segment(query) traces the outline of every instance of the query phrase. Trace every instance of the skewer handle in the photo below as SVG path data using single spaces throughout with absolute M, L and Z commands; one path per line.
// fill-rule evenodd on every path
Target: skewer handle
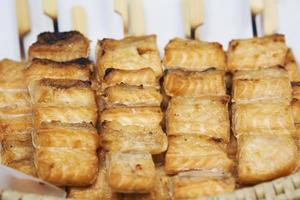
M 18 29 L 19 36 L 23 37 L 28 33 L 30 32 L 30 19 L 29 10 L 28 1 L 26 0 L 15 0 L 16 12 L 17 19 Z
M 277 5 L 277 1 L 275 0 L 264 0 L 263 20 L 263 26 L 264 34 L 266 35 L 270 35 L 276 33 L 278 29 L 278 22 Z
M 190 0 L 181 0 L 182 15 L 183 19 L 184 30 L 184 34 L 185 38 L 191 38 L 191 26 L 190 22 L 189 7 L 189 3 L 188 1 Z
M 44 14 L 50 17 L 53 21 L 54 31 L 57 32 L 59 31 L 58 27 L 57 14 L 57 9 L 56 0 L 43 0 L 43 8 Z
M 87 27 L 86 20 L 87 22 L 86 15 L 84 8 L 81 6 L 74 6 L 72 9 L 72 18 L 73 30 L 76 30 L 80 32 L 86 36 L 87 36 Z
M 251 14 L 253 15 L 257 15 L 261 13 L 262 13 L 264 7 L 264 3 L 263 0 L 250 0 L 249 4 L 250 3 Z
M 129 30 L 130 34 L 137 36 L 142 35 L 144 35 L 145 31 L 144 24 L 143 1 L 141 0 L 130 0 L 129 3 Z
M 190 14 L 191 33 L 191 37 L 192 39 L 196 39 L 200 40 L 200 36 L 199 31 L 196 30 L 204 23 L 204 1 L 202 0 L 189 0 Z
M 43 0 L 43 10 L 46 15 L 53 19 L 57 18 L 57 9 L 56 0 Z
M 19 40 L 20 56 L 22 61 L 25 61 L 25 50 L 23 40 L 26 35 L 30 32 L 30 19 L 28 1 L 26 0 L 15 0 L 15 4 L 17 21 L 18 30 Z
M 126 0 L 114 0 L 114 11 L 122 17 L 123 23 L 124 36 L 127 36 L 128 34 L 128 1 Z
M 203 0 L 181 0 L 182 6 L 182 10 L 184 26 L 184 33 L 186 38 L 192 39 L 196 39 L 200 40 L 200 32 L 198 29 L 204 22 L 204 4 Z

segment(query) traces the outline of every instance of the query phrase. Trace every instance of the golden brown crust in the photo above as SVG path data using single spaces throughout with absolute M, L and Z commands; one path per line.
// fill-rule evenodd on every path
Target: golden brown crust
M 33 148 L 31 138 L 31 133 L 16 133 L 18 134 L 14 134 L 6 135 L 3 139 L 1 143 L 2 145 L 1 156 L 1 160 L 3 164 L 9 164 L 16 161 L 25 160 L 32 160 L 33 150 Z
M 233 161 L 229 159 L 225 151 L 224 146 L 214 141 L 203 138 L 201 136 L 191 135 L 185 135 L 183 136 L 169 136 L 169 145 L 168 150 L 166 156 L 165 165 L 165 169 L 168 174 L 175 174 L 179 172 L 193 170 L 216 171 L 228 173 L 232 172 L 233 166 Z
M 157 89 L 153 88 L 146 88 L 135 86 L 128 86 L 121 84 L 123 85 L 118 85 L 105 89 L 103 96 L 104 99 L 107 107 L 118 106 L 135 106 L 133 107 L 140 106 L 160 106 L 162 99 L 162 97 L 160 93 Z
M 297 170 L 299 170 L 300 166 L 300 124 L 298 123 L 299 124 L 295 124 L 296 129 L 294 138 L 295 140 L 296 146 L 297 144 L 298 152 L 298 161 Z
M 76 107 L 79 106 L 96 107 L 96 103 L 94 91 L 91 88 L 91 84 L 89 81 L 71 80 L 59 79 L 55 80 L 51 79 L 42 79 L 35 82 L 29 86 L 29 91 L 31 95 L 31 100 L 34 105 L 45 106 L 63 106 L 63 105 Z
M 221 71 L 210 70 L 205 72 L 185 72 L 178 70 L 170 71 L 165 75 L 164 80 L 163 86 L 165 91 L 167 95 L 172 97 L 175 96 L 187 96 L 191 97 L 212 96 L 222 96 L 226 95 L 225 80 L 225 72 Z
M 297 160 L 298 156 L 297 151 L 297 147 L 294 140 L 291 136 L 287 135 L 261 135 L 251 135 L 243 136 L 238 139 L 238 158 L 239 162 L 238 169 L 238 179 L 241 184 L 254 184 L 265 181 L 268 181 L 279 177 L 288 175 L 294 171 L 297 166 L 298 162 Z
M 232 126 L 235 133 L 237 135 L 242 132 L 253 132 L 263 130 L 277 130 L 286 129 L 291 131 L 295 131 L 293 116 L 291 106 L 286 102 L 275 101 L 269 100 L 264 100 L 262 101 L 258 101 L 253 103 L 241 104 L 234 104 L 232 107 Z
M 26 64 L 7 59 L 2 59 L 4 60 L 0 60 L 0 90 L 10 90 L 25 91 L 26 89 L 26 84 L 25 84 L 23 71 L 26 67 Z
M 88 57 L 89 49 L 89 42 L 87 38 L 86 38 L 80 33 L 76 31 L 71 31 L 67 32 L 45 32 L 38 35 L 36 42 L 32 44 L 29 48 L 29 59 L 37 58 L 46 59 L 57 61 L 67 61 L 75 59 L 84 57 Z
M 20 107 L 29 109 L 31 105 L 30 104 L 30 98 L 28 93 L 25 89 L 25 91 L 12 90 L 8 91 L 1 91 L 0 89 L 0 108 L 10 108 L 8 107 L 15 108 Z
M 12 162 L 8 164 L 6 164 L 7 166 L 12 168 L 29 175 L 32 176 L 37 176 L 34 164 L 32 157 L 31 160 L 23 160 Z
M 139 86 L 148 87 L 159 88 L 159 85 L 157 80 L 156 79 L 154 71 L 150 68 L 142 68 L 144 69 L 134 70 L 124 70 L 112 69 L 105 75 L 101 86 L 104 91 L 106 88 L 120 84 L 123 84 L 133 86 Z
M 88 81 L 90 77 L 90 73 L 91 64 L 87 59 L 83 59 L 67 62 L 58 62 L 47 60 L 37 59 L 33 59 L 31 63 L 27 69 L 24 72 L 26 79 L 27 84 L 28 84 L 36 80 L 39 80 L 44 78 L 57 79 L 68 79 L 79 80 Z
M 167 200 L 171 199 L 171 186 L 170 179 L 166 174 L 165 170 L 163 166 L 156 168 L 155 185 L 153 189 L 150 193 L 152 199 Z
M 107 122 L 102 125 L 101 130 L 101 146 L 105 149 L 109 151 L 132 152 L 149 152 L 152 154 L 158 154 L 162 152 L 166 151 L 168 142 L 167 143 L 167 138 L 165 134 L 159 125 L 155 127 L 144 127 L 131 125 L 123 126 L 116 122 Z
M 105 163 L 105 153 L 101 151 L 101 152 L 98 153 L 99 161 L 99 169 L 96 181 L 90 186 L 86 187 L 73 187 L 69 188 L 68 194 L 68 198 L 83 200 L 117 200 L 120 195 L 114 192 L 113 192 L 108 183 L 107 176 L 107 169 Z
M 293 83 L 293 90 L 292 94 L 293 98 L 291 102 L 293 114 L 295 124 L 296 123 L 300 123 L 300 84 L 297 82 Z
M 226 177 L 211 175 L 212 176 L 200 175 L 196 176 L 194 172 L 191 173 L 182 173 L 179 175 L 173 177 L 172 180 L 173 191 L 174 199 L 182 200 L 187 199 L 193 199 L 210 196 L 216 195 L 220 194 L 234 191 L 235 187 L 235 182 L 234 178 L 230 177 Z
M 292 109 L 294 118 L 294 122 L 296 123 L 300 123 L 300 101 L 297 99 L 293 99 L 292 104 Z
M 29 127 L 25 127 L 24 129 L 19 131 L 3 132 L 3 137 L 1 143 L 2 147 L 1 152 L 1 163 L 7 166 L 15 169 L 27 174 L 34 176 L 36 176 L 35 168 L 33 162 L 33 153 L 34 149 L 32 145 L 31 132 L 31 131 L 26 132 L 26 128 L 28 129 Z M 12 122 L 12 126 L 17 126 L 19 125 Z M 31 126 L 30 126 L 31 129 L 33 127 Z
M 107 172 L 106 167 L 100 168 L 99 172 L 98 177 L 95 183 L 88 187 L 73 187 L 69 189 L 68 198 L 76 199 L 95 200 L 153 200 L 170 200 L 172 195 L 170 191 L 171 187 L 170 179 L 164 172 L 162 167 L 156 168 L 155 179 L 155 184 L 153 188 L 150 193 L 121 193 L 113 192 L 109 186 L 106 177 Z
M 229 141 L 230 129 L 228 109 L 228 103 L 229 99 L 226 95 L 225 97 L 196 98 L 176 97 L 170 100 L 168 109 L 166 113 L 166 121 L 167 131 L 168 135 L 198 135 L 204 136 L 210 138 L 219 139 L 226 143 L 230 142 Z
M 61 147 L 77 149 L 87 149 L 96 151 L 99 145 L 99 137 L 96 129 L 92 128 L 87 128 L 74 125 L 75 126 L 66 126 L 62 124 L 57 124 L 55 125 L 42 125 L 40 129 L 35 130 L 33 137 L 33 144 L 35 148 L 46 147 L 57 147 L 57 148 Z
M 293 98 L 300 99 L 300 82 L 293 82 L 292 85 L 292 94 Z
M 33 129 L 32 118 L 32 114 L 30 113 L 26 114 L 12 115 L 5 115 L 7 116 L 1 115 L 0 116 L 0 139 L 2 134 L 2 136 L 3 136 L 11 134 L 20 133 L 31 133 Z
M 195 40 L 186 40 L 178 38 L 174 38 L 169 42 L 165 48 L 165 55 L 163 59 L 163 65 L 168 69 L 181 69 L 189 71 L 202 71 L 206 70 L 210 68 L 214 68 L 220 70 L 226 70 L 226 57 L 221 44 L 213 42 L 212 43 L 208 42 L 202 42 Z
M 16 117 L 20 117 L 24 115 L 27 115 L 32 113 L 32 108 L 30 107 L 6 107 L 4 108 L 0 108 L 0 119 L 3 118 L 3 119 L 7 119 L 11 118 L 11 119 Z
M 239 103 L 243 103 L 260 100 L 267 99 L 286 99 L 287 101 L 291 101 L 291 94 L 292 90 L 288 74 L 284 69 L 278 68 L 269 68 L 267 69 L 258 70 L 252 71 L 240 71 L 235 73 L 233 77 L 233 84 L 232 88 L 233 102 Z
M 145 192 L 149 192 L 153 189 L 154 185 L 155 177 L 155 168 L 154 163 L 152 159 L 151 154 L 147 153 L 128 153 L 110 152 L 108 155 L 108 177 L 109 185 L 115 190 L 121 192 L 126 192 L 130 193 L 135 192 L 143 193 Z
M 123 200 L 168 200 L 172 199 L 171 188 L 171 184 L 170 177 L 166 175 L 164 170 L 163 167 L 158 167 L 156 170 L 155 180 L 155 184 L 153 189 L 152 189 L 150 193 L 123 193 L 120 198 Z
M 160 108 L 161 107 L 138 107 L 134 108 L 126 107 L 119 107 L 115 108 L 110 108 L 103 111 L 100 118 L 101 118 L 101 123 L 105 122 L 109 122 L 113 121 L 118 123 L 122 125 L 122 126 L 131 125 L 146 127 L 155 127 L 159 125 L 162 120 L 163 116 L 163 114 Z
M 58 186 L 86 186 L 91 184 L 95 181 L 96 175 L 98 171 L 98 160 L 95 150 L 90 150 L 69 148 L 45 147 L 35 148 L 34 159 L 36 168 L 38 176 L 42 179 Z
M 51 123 L 49 122 L 53 122 L 72 123 L 91 123 L 94 125 L 96 124 L 97 116 L 97 110 L 93 107 L 81 107 L 63 106 L 57 107 L 59 106 L 52 106 L 46 107 L 40 106 L 36 106 L 33 108 L 34 118 L 34 124 L 37 129 L 43 122 Z
M 101 81 L 105 74 L 107 69 L 111 69 L 136 70 L 149 67 L 155 72 L 156 77 L 160 77 L 162 74 L 162 70 L 160 58 L 158 50 L 156 44 L 156 35 L 150 35 L 148 36 L 132 37 L 128 37 L 121 40 L 108 39 L 104 39 L 98 42 L 96 55 L 97 59 L 97 70 L 98 76 Z
M 299 82 L 300 80 L 300 75 L 297 62 L 295 58 L 291 49 L 289 49 L 287 53 L 287 54 L 285 62 L 285 66 L 284 66 L 287 71 L 289 75 L 290 81 L 293 82 Z
M 227 56 L 227 65 L 229 70 L 233 72 L 239 70 L 254 70 L 276 66 L 284 66 L 285 62 L 286 56 L 288 49 L 285 43 L 284 35 L 276 34 L 274 35 L 248 39 L 232 40 L 229 44 L 229 48 Z
M 0 143 L 0 148 L 1 156 L 0 154 L 1 163 L 7 166 L 33 176 L 36 176 L 35 168 L 33 162 L 33 153 L 34 149 L 32 145 L 32 140 L 31 135 L 33 130 L 31 108 L 29 95 L 28 95 L 23 71 L 26 66 L 26 64 L 13 61 L 11 60 L 5 59 L 0 61 Z

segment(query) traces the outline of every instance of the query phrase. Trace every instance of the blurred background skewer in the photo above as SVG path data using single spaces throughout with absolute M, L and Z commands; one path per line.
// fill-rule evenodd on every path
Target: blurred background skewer
M 260 14 L 262 13 L 264 7 L 264 3 L 263 0 L 250 0 L 251 17 L 251 22 L 253 34 L 254 37 L 257 37 L 258 35 L 257 28 L 256 17 Z
M 58 22 L 57 13 L 57 9 L 56 0 L 43 0 L 43 8 L 44 14 L 51 18 L 53 20 L 54 32 L 59 32 Z
M 15 0 L 15 4 L 17 20 L 18 29 L 19 41 L 20 55 L 21 61 L 25 61 L 26 59 L 24 43 L 24 39 L 26 35 L 30 32 L 30 25 L 29 8 L 28 1 L 26 0 Z
M 125 38 L 127 35 L 128 37 L 129 32 L 128 31 L 128 1 L 126 0 L 114 0 L 113 7 L 114 5 L 114 11 L 121 16 L 121 17 L 123 21 L 123 30 Z
M 87 36 L 87 20 L 85 11 L 83 7 L 81 6 L 73 6 L 72 9 L 72 20 L 73 30 L 76 30 L 80 32 L 84 35 Z
M 132 35 L 136 36 L 140 36 L 145 34 L 144 21 L 144 11 L 143 0 L 130 0 L 128 5 L 129 7 L 129 33 Z

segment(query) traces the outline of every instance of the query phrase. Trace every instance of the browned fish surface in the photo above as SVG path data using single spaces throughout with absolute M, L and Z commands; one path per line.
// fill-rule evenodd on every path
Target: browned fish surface
M 36 80 L 39 80 L 44 78 L 55 79 L 64 79 L 81 80 L 85 81 L 89 80 L 90 76 L 90 69 L 93 65 L 86 59 L 80 59 L 67 62 L 58 62 L 47 60 L 37 59 L 33 59 L 31 63 L 24 73 L 25 73 L 27 84 L 28 84 Z
M 188 71 L 202 71 L 206 70 L 210 68 L 214 68 L 220 70 L 226 70 L 226 58 L 225 53 L 222 47 L 219 43 L 213 43 L 205 42 L 194 40 L 186 40 L 178 38 L 174 38 L 169 42 L 165 48 L 165 54 L 163 60 L 163 64 L 166 69 L 182 69 Z
M 284 35 L 276 34 L 274 35 L 254 38 L 248 39 L 232 40 L 229 44 L 229 48 L 227 56 L 227 66 L 229 70 L 233 72 L 240 70 L 254 70 L 276 66 L 284 66 L 286 57 L 288 50 L 287 45 L 286 47 Z
M 115 190 L 121 192 L 130 192 L 128 193 L 137 192 L 142 193 L 149 192 L 153 189 L 155 181 L 155 167 L 150 153 L 130 153 L 110 152 L 108 156 L 108 181 L 110 186 Z
M 160 106 L 162 100 L 162 96 L 158 90 L 154 88 L 145 88 L 137 86 L 128 86 L 121 84 L 123 85 L 118 85 L 107 88 L 104 92 L 103 97 L 106 103 L 107 108 L 108 107 L 117 106 L 127 106 L 131 107 L 144 106 Z
M 120 40 L 108 39 L 104 39 L 98 42 L 96 55 L 97 59 L 97 67 L 98 77 L 102 80 L 105 74 L 108 69 L 134 70 L 137 70 L 149 67 L 154 71 L 156 77 L 160 77 L 162 74 L 162 69 L 161 64 L 160 57 L 156 43 L 156 35 L 150 35 L 148 36 L 132 37 L 128 37 Z
M 114 86 L 119 84 L 123 84 L 133 86 L 151 87 L 155 88 L 159 88 L 159 84 L 156 78 L 154 71 L 150 68 L 142 68 L 144 69 L 134 70 L 124 70 L 112 69 L 107 72 L 103 79 L 101 87 L 103 90 L 107 88 L 108 87 Z
M 244 104 L 237 104 L 233 105 L 232 110 L 233 114 L 232 123 L 233 130 L 237 136 L 241 134 L 239 133 L 246 132 L 250 132 L 264 130 L 278 130 L 285 129 L 291 131 L 295 131 L 292 109 L 289 103 L 283 101 L 283 102 L 276 100 L 275 101 L 269 100 L 263 100 L 261 101 Z
M 299 82 L 300 80 L 300 76 L 298 64 L 291 49 L 289 49 L 286 57 L 285 64 L 284 68 L 286 69 L 289 75 L 290 81 L 293 82 Z
M 267 69 L 258 70 L 250 71 L 240 71 L 235 73 L 233 77 L 232 94 L 233 102 L 240 103 L 245 103 L 253 101 L 268 99 L 279 99 L 283 100 L 285 99 L 288 103 L 291 99 L 292 90 L 288 74 L 284 69 L 280 68 L 269 68 Z
M 241 136 L 238 140 L 238 155 L 237 155 L 239 163 L 238 166 L 238 179 L 241 184 L 254 184 L 265 181 L 271 180 L 279 177 L 288 175 L 294 171 L 298 165 L 298 158 L 297 147 L 293 138 L 289 135 L 265 135 L 262 131 L 255 135 L 251 135 Z
M 31 136 L 33 129 L 30 99 L 26 88 L 25 79 L 23 72 L 26 66 L 25 64 L 6 59 L 1 61 L 0 62 L 0 133 L 0 140 L 2 148 L 1 153 L 1 163 L 30 175 L 36 176 L 33 160 L 33 149 Z
M 213 138 L 221 140 L 227 143 L 229 142 L 229 133 L 230 127 L 228 109 L 228 103 L 229 99 L 226 95 L 225 97 L 194 98 L 184 97 L 174 97 L 170 100 L 167 112 L 166 113 L 166 121 L 167 131 L 168 135 L 195 135 L 204 136 L 209 138 Z
M 187 135 L 183 136 L 169 136 L 169 145 L 168 150 L 166 156 L 165 167 L 167 174 L 175 174 L 179 172 L 186 171 L 194 170 L 215 171 L 230 173 L 233 168 L 233 163 L 228 157 L 224 145 L 220 144 L 217 142 L 203 138 L 204 137 L 193 135 Z
M 36 42 L 32 44 L 29 48 L 29 59 L 37 58 L 46 59 L 57 61 L 67 61 L 79 58 L 84 58 L 88 57 L 89 49 L 89 42 L 87 38 L 86 38 L 80 33 L 76 31 L 71 31 L 67 32 L 45 32 L 38 35 Z
M 222 96 L 226 95 L 225 78 L 225 71 L 219 71 L 211 70 L 204 72 L 185 72 L 177 70 L 173 71 L 169 71 L 165 77 L 164 76 L 164 81 L 163 86 L 165 91 L 167 95 L 172 97 L 175 96 L 200 97 L 203 96 Z
M 174 192 L 173 196 L 175 200 L 195 199 L 203 197 L 211 196 L 220 194 L 234 191 L 235 187 L 235 182 L 234 178 L 222 175 L 217 173 L 193 172 L 185 172 L 175 176 L 172 179 L 173 192 Z
M 167 138 L 161 127 L 158 125 L 154 127 L 145 127 L 133 125 L 122 125 L 116 122 L 112 121 L 113 122 L 105 122 L 102 126 L 100 131 L 101 135 L 101 146 L 105 149 L 109 151 L 132 152 L 149 152 L 152 154 L 158 154 L 166 151 L 168 142 L 167 143 Z

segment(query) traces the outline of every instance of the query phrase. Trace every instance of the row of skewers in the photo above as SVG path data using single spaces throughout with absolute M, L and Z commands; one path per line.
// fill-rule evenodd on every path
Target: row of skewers
M 123 28 L 124 36 L 133 35 L 145 35 L 143 8 L 143 0 L 114 0 L 114 11 L 122 17 L 123 23 Z M 257 37 L 257 23 L 256 23 L 258 15 L 263 15 L 263 31 L 265 35 L 270 35 L 276 32 L 278 28 L 276 4 L 276 0 L 250 0 L 251 16 L 253 36 Z M 204 0 L 182 0 L 182 10 L 184 25 L 184 33 L 186 38 L 196 39 L 200 39 L 200 33 L 199 28 L 204 22 Z M 16 9 L 19 39 L 20 53 L 22 60 L 25 60 L 25 51 L 23 41 L 30 31 L 30 22 L 28 0 L 16 0 Z M 86 12 L 82 6 L 72 6 L 72 29 L 77 30 L 87 36 Z M 56 33 L 59 31 L 58 16 L 56 0 L 43 0 L 43 10 L 45 14 L 53 20 L 53 29 Z
M 121 195 L 123 199 L 159 199 L 168 198 L 168 189 L 163 191 L 169 183 L 169 177 L 155 169 L 151 154 L 166 152 L 166 139 L 158 123 L 163 120 L 160 105 L 162 99 L 157 89 L 157 83 L 144 87 L 150 82 L 143 80 L 137 84 L 132 82 L 149 77 L 154 81 L 156 74 L 162 75 L 158 50 L 155 46 L 154 36 L 130 37 L 122 40 L 104 39 L 98 43 L 96 78 L 102 87 L 96 89 L 104 103 L 103 111 L 97 103 L 100 119 L 96 122 L 96 104 L 91 84 L 89 60 L 79 59 L 74 62 L 73 58 L 88 57 L 88 41 L 76 32 L 54 34 L 46 33 L 39 35 L 37 42 L 31 46 L 29 53 L 31 61 L 30 65 L 25 71 L 25 77 L 29 90 L 22 88 L 30 97 L 34 112 L 33 117 L 34 121 L 33 148 L 36 171 L 39 177 L 60 186 L 69 186 L 69 197 L 82 199 L 93 194 L 102 200 L 105 194 L 109 200 Z M 222 144 L 231 142 L 228 133 L 230 125 L 228 115 L 228 105 L 229 101 L 224 84 L 226 64 L 225 54 L 220 45 L 213 43 L 209 44 L 191 40 L 174 39 L 167 45 L 163 65 L 167 69 L 162 87 L 169 98 L 166 122 L 169 146 L 166 153 L 165 168 L 167 174 L 172 175 L 172 195 L 176 199 L 184 199 L 210 195 L 235 190 L 235 182 L 230 173 L 233 167 L 233 160 L 226 156 L 226 151 Z M 235 83 L 241 81 L 247 82 L 240 95 L 245 95 L 243 91 L 249 90 L 247 94 L 261 99 L 260 93 L 268 90 L 251 91 L 252 86 L 258 83 L 241 76 L 263 76 L 266 88 L 278 86 L 264 79 L 273 78 L 283 69 L 268 69 L 280 58 L 269 50 L 267 55 L 273 55 L 274 60 L 267 57 L 268 66 L 261 65 L 255 60 L 268 49 L 268 44 L 277 44 L 279 50 L 285 39 L 277 35 L 269 37 L 257 39 L 256 43 L 260 44 L 257 55 L 248 49 L 247 57 L 251 67 L 264 68 L 244 74 L 243 70 L 247 68 L 238 51 L 253 42 L 235 40 L 230 45 L 228 60 L 232 71 L 241 71 L 234 74 L 234 91 L 238 91 L 241 86 Z M 265 171 L 261 172 L 256 168 L 257 162 L 247 163 L 252 144 L 258 145 L 258 153 L 269 156 L 259 141 L 250 139 L 262 138 L 265 143 L 277 148 L 277 152 L 290 152 L 291 155 L 274 158 L 279 167 L 290 164 L 284 160 L 297 157 L 296 147 L 291 138 L 270 140 L 269 138 L 248 136 L 239 143 L 240 152 L 239 157 L 239 181 L 246 185 L 268 180 L 291 173 L 296 163 L 294 158 L 289 172 L 270 177 L 264 177 Z M 274 115 L 271 105 L 253 104 L 258 111 L 256 114 L 262 118 L 250 116 L 254 108 L 247 109 L 253 102 L 245 105 L 238 105 L 239 96 L 233 92 L 234 112 L 234 129 L 236 136 L 242 136 L 245 126 L 255 129 L 258 120 L 263 126 L 265 121 L 281 115 Z M 193 69 L 195 63 L 185 67 L 185 62 L 195 62 L 192 52 L 191 57 L 181 56 L 189 53 L 190 48 L 207 49 L 205 52 L 214 56 L 213 65 L 218 70 Z M 157 146 L 153 145 L 146 146 L 147 152 L 139 152 L 145 141 L 131 135 L 137 132 L 150 134 L 145 139 L 161 136 Z M 200 25 L 195 25 L 190 14 L 185 18 L 189 25 L 187 29 L 187 37 L 200 40 L 197 30 Z M 109 152 L 106 156 L 96 154 L 98 140 L 95 127 L 98 122 L 102 136 L 101 147 Z M 193 132 L 193 125 L 202 130 L 208 130 L 206 136 L 212 140 L 207 140 L 197 135 L 197 131 Z M 219 168 L 210 174 L 198 174 L 196 169 Z M 262 169 L 269 173 L 278 169 L 268 169 L 269 163 L 267 159 L 259 162 L 263 164 Z M 200 1 L 186 1 L 185 8 L 191 8 L 192 2 L 201 3 Z M 283 77 L 286 85 L 290 85 L 286 71 Z M 271 128 L 280 120 L 269 120 Z M 143 34 L 143 29 L 134 31 L 135 35 Z M 142 59 L 151 57 L 151 63 L 145 63 Z M 150 69 L 137 69 L 141 66 L 151 65 Z M 204 15 L 195 11 L 203 22 Z M 117 78 L 123 79 L 120 83 L 112 83 Z M 200 162 L 207 157 L 213 162 Z M 282 92 L 283 98 L 291 94 L 289 89 L 287 94 Z M 259 113 L 262 109 L 267 105 L 267 112 Z M 209 84 L 209 80 L 220 83 L 215 85 Z M 275 110 L 284 110 L 285 107 L 277 106 Z M 217 187 L 221 186 L 223 191 L 214 191 Z M 131 32 L 127 24 L 123 30 Z M 13 78 L 4 75 L 10 83 Z M 209 88 L 216 92 L 206 94 Z M 246 113 L 246 117 L 240 117 L 239 113 Z M 196 96 L 202 93 L 211 97 Z M 282 91 L 273 87 L 272 92 Z M 101 161 L 97 170 L 97 158 Z M 186 172 L 179 175 L 173 175 L 182 171 Z M 68 137 L 66 133 L 70 133 L 74 138 Z M 58 70 L 67 70 L 60 74 Z M 203 62 L 201 67 L 208 67 Z M 151 72 L 147 77 L 146 70 Z M 291 119 L 288 125 L 294 124 Z M 283 57 L 279 63 L 283 65 Z M 61 43 L 55 47 L 55 42 Z M 74 80 L 69 80 L 68 74 Z M 256 179 L 261 176 L 264 180 Z M 284 46 L 284 53 L 288 49 Z M 200 57 L 199 61 L 206 61 Z M 209 53 L 212 48 L 215 52 Z M 26 112 L 24 116 L 31 115 Z M 178 49 L 183 51 L 178 54 Z M 78 43 L 74 43 L 75 37 Z M 247 97 L 249 101 L 254 100 Z M 191 134 L 187 136 L 182 133 Z M 286 115 L 291 116 L 290 112 Z

